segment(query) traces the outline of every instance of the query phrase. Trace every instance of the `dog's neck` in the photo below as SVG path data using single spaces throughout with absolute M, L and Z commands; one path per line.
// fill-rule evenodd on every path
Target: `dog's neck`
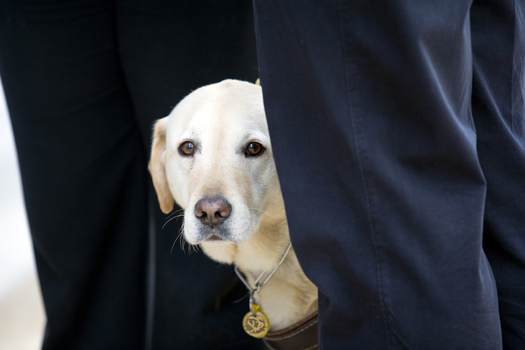
M 272 331 L 283 329 L 299 321 L 317 310 L 317 288 L 306 276 L 300 266 L 293 247 L 281 265 L 270 280 L 254 295 L 255 301 L 270 320 Z M 247 277 L 250 284 L 254 287 L 254 280 L 253 276 L 257 277 L 264 271 L 270 272 L 276 267 L 282 258 L 290 242 L 286 217 L 284 216 L 276 220 L 277 213 L 272 213 L 268 221 L 263 219 L 258 230 L 248 242 L 236 244 L 217 246 L 202 244 L 204 252 L 215 260 L 230 264 L 235 264 Z M 248 301 L 246 310 L 249 311 Z
M 313 284 L 305 275 L 299 265 L 295 252 L 292 250 L 282 264 L 277 270 L 270 280 L 254 295 L 255 301 L 270 320 L 272 331 L 283 329 L 301 320 L 317 310 L 317 288 Z M 250 286 L 254 286 L 254 276 L 258 276 L 256 271 L 249 272 L 245 270 Z M 238 267 L 243 270 L 242 266 Z

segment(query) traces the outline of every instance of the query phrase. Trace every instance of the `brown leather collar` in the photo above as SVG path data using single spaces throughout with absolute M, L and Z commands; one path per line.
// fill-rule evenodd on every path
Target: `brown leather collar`
M 270 350 L 318 350 L 318 311 L 315 312 L 298 322 L 282 330 L 267 333 L 264 339 L 264 341 Z

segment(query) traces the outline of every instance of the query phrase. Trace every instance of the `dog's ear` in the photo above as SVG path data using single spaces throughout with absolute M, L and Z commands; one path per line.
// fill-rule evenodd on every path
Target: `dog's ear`
M 168 117 L 159 120 L 155 123 L 154 132 L 150 162 L 148 167 L 152 177 L 154 185 L 160 205 L 162 211 L 167 214 L 174 208 L 174 199 L 172 194 L 171 194 L 167 180 L 165 168 L 166 148 L 166 141 L 167 121 Z

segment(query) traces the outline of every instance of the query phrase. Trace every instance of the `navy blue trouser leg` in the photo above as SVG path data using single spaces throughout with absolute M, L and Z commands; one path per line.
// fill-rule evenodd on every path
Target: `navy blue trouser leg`
M 487 194 L 484 221 L 484 248 L 494 273 L 497 285 L 504 349 L 525 349 L 525 3 L 521 1 L 498 1 L 476 0 L 471 9 L 472 42 L 474 57 L 474 72 L 472 106 L 477 135 L 479 159 L 487 182 Z
M 496 285 L 508 296 L 500 299 L 502 323 L 512 322 L 503 332 L 506 347 L 509 331 L 520 338 L 518 315 L 523 320 L 523 311 L 508 312 L 512 303 L 523 309 L 523 215 L 506 214 L 504 221 L 498 214 L 498 202 L 514 189 L 515 195 L 508 205 L 513 213 L 524 213 L 522 187 L 519 179 L 523 179 L 523 33 L 523 5 L 510 1 L 500 2 L 505 9 L 501 21 L 516 27 L 506 28 L 478 47 L 480 25 L 488 31 L 497 14 L 478 19 L 479 5 L 470 1 L 437 2 L 433 1 L 312 1 L 254 1 L 259 62 L 267 116 L 294 246 L 305 272 L 319 288 L 321 348 L 328 349 L 498 349 L 503 346 Z M 495 102 L 482 93 L 485 88 L 506 101 L 513 99 L 512 135 L 492 129 L 483 119 L 495 120 L 489 108 L 480 109 L 476 95 L 490 103 Z M 490 65 L 479 55 L 482 48 L 502 54 L 492 65 L 511 61 L 510 77 L 488 72 L 496 84 L 505 84 L 507 91 L 498 91 L 478 78 Z M 504 159 L 505 169 L 492 162 L 502 151 L 485 152 L 494 145 L 483 138 L 502 139 L 517 166 Z M 482 244 L 491 231 L 504 253 L 500 254 L 494 244 L 485 254 Z M 485 129 L 478 143 L 476 130 Z M 490 229 L 491 223 L 500 223 L 498 230 Z M 510 85 L 514 92 L 507 94 Z

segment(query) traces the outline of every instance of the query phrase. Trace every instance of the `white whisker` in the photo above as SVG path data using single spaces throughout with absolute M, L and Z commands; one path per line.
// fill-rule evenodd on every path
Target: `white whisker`
M 197 253 L 198 251 L 199 253 L 199 248 L 201 247 L 197 244 L 193 245 L 190 245 L 192 249 L 191 250 L 189 250 L 189 254 L 191 254 L 191 251 L 192 250 Z
M 163 226 L 162 229 L 164 229 L 164 228 L 170 221 L 179 219 L 179 218 L 184 216 L 184 213 L 183 213 L 181 214 L 180 214 L 176 216 L 174 216 L 168 219 L 167 220 Z
M 184 209 L 179 209 L 177 210 L 172 212 L 168 215 L 167 219 L 169 219 L 174 216 L 178 216 L 179 214 L 184 212 Z
M 257 210 L 261 212 L 266 215 L 267 215 L 272 218 L 273 218 L 273 216 L 269 214 L 265 211 L 261 209 L 257 208 L 247 208 L 251 211 L 252 210 Z M 253 214 L 250 216 L 254 216 L 258 214 Z
M 183 232 L 184 234 L 184 222 L 183 222 L 179 230 L 177 237 L 174 241 L 172 245 L 170 253 L 173 253 L 173 250 L 175 245 L 178 239 L 179 240 L 180 238 L 180 248 L 185 254 L 185 250 L 184 247 L 186 242 Z

